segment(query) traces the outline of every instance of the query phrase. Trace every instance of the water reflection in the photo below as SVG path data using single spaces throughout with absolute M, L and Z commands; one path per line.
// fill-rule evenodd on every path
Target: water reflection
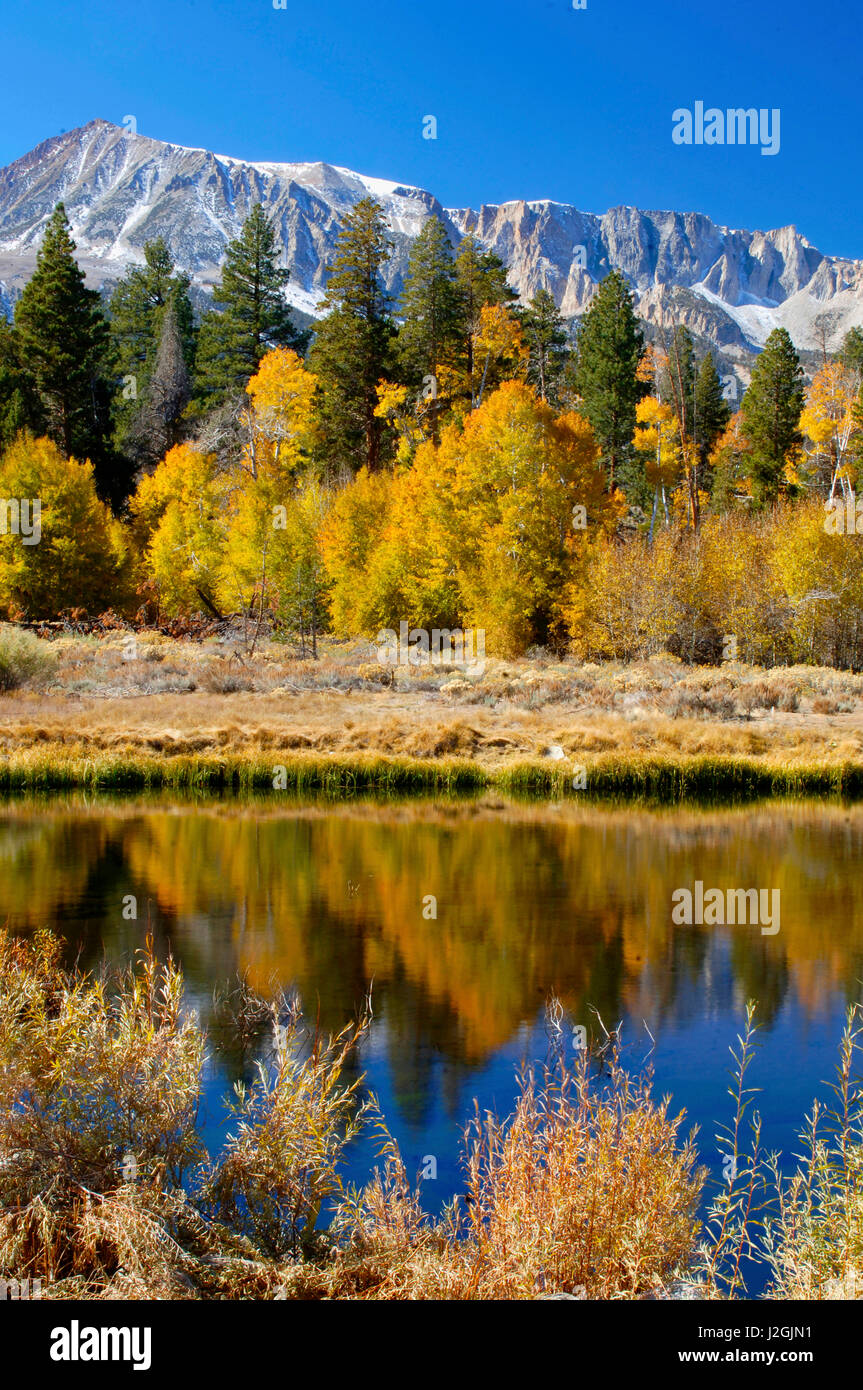
M 173 949 L 204 1007 L 214 988 L 242 971 L 260 991 L 293 984 L 325 1030 L 338 1029 L 359 1007 L 372 980 L 377 1023 L 367 1061 L 371 1077 L 411 1132 L 464 1116 L 465 1098 L 534 1042 L 543 1000 L 554 989 L 574 1019 L 590 1025 L 592 1005 L 607 1020 L 644 1021 L 657 1041 L 657 1056 L 672 1086 L 696 1056 L 711 1066 L 733 1037 L 745 998 L 757 998 L 762 1023 L 777 1036 L 788 1034 L 781 1082 L 800 1089 L 796 1120 L 809 1101 L 824 1058 L 806 1047 L 812 1024 L 835 1024 L 842 1001 L 859 995 L 863 959 L 863 808 L 793 803 L 711 811 L 615 809 L 575 805 L 524 807 L 489 798 L 462 805 L 415 802 L 399 806 L 213 802 L 176 804 L 159 801 L 104 802 L 73 798 L 5 804 L 0 811 L 0 916 L 19 932 L 50 924 L 66 937 L 70 957 L 127 959 L 151 931 L 159 950 Z M 767 887 L 781 891 L 782 926 L 776 937 L 762 936 L 758 927 L 716 928 L 672 925 L 671 894 L 698 879 L 719 887 Z

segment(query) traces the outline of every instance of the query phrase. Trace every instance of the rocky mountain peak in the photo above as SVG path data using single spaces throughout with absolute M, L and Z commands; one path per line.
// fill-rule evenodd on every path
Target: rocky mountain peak
M 397 295 L 404 278 L 411 243 L 429 214 L 442 218 L 455 245 L 468 231 L 502 257 L 523 300 L 548 288 L 566 316 L 582 314 L 604 274 L 619 268 L 633 286 L 644 318 L 657 325 L 681 321 L 732 361 L 746 359 L 776 325 L 786 326 L 799 349 L 836 344 L 851 325 L 863 325 L 863 261 L 824 256 L 793 225 L 753 232 L 720 226 L 703 213 L 614 207 L 599 216 L 553 200 L 518 200 L 471 209 L 445 209 L 430 191 L 321 162 L 255 162 L 157 140 L 99 118 L 79 128 L 50 137 L 0 172 L 0 303 L 7 311 L 32 269 L 45 224 L 58 200 L 65 203 L 83 268 L 92 284 L 108 288 L 129 264 L 142 261 L 144 242 L 162 234 L 176 261 L 206 291 L 216 279 L 228 240 L 236 235 L 254 203 L 261 202 L 274 222 L 291 275 L 288 296 L 295 306 L 312 316 L 323 292 L 342 217 L 363 197 L 374 196 L 383 204 L 396 248 L 387 270 L 388 288 Z

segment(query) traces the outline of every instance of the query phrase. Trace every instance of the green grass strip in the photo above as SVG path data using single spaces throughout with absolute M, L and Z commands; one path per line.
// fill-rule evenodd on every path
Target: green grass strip
M 774 763 L 745 757 L 723 756 L 662 757 L 601 755 L 586 764 L 586 788 L 573 787 L 575 768 L 568 762 L 524 761 L 492 770 L 465 759 L 418 759 L 364 755 L 345 757 L 254 755 L 247 754 L 174 756 L 102 755 L 91 758 L 64 758 L 28 752 L 0 760 L 0 792 L 73 790 L 116 791 L 161 789 L 202 792 L 283 790 L 345 796 L 368 792 L 381 794 L 462 793 L 491 790 L 532 798 L 589 797 L 649 798 L 663 802 L 720 798 L 744 800 L 773 796 L 825 796 L 855 799 L 863 796 L 863 763 Z

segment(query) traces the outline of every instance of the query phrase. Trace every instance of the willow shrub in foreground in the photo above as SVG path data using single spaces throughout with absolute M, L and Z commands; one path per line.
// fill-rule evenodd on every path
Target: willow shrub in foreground
M 800 1137 L 802 1151 L 798 1168 L 789 1180 L 782 1177 L 776 1158 L 769 1158 L 767 1181 L 777 1193 L 776 1207 L 765 1224 L 763 1246 L 772 1277 L 771 1296 L 789 1299 L 847 1299 L 863 1297 L 863 1091 L 859 1085 L 858 1054 L 863 1036 L 863 1009 L 857 1003 L 848 1009 L 835 1080 L 830 1086 L 833 1100 L 814 1104 Z
M 668 1281 L 687 1264 L 697 1233 L 696 1209 L 702 1183 L 692 1138 L 680 1144 L 681 1115 L 671 1118 L 668 1099 L 656 1104 L 651 1095 L 649 1076 L 632 1079 L 612 1056 L 605 1076 L 594 1082 L 586 1062 L 576 1070 L 543 1081 L 530 1072 L 523 1078 L 513 1115 L 502 1123 L 494 1114 L 475 1114 L 468 1153 L 469 1240 L 477 1290 L 484 1297 L 533 1297 L 537 1292 L 583 1288 L 587 1297 L 636 1296 Z
M 506 1119 L 478 1109 L 465 1137 L 466 1193 L 435 1222 L 422 1212 L 417 1189 L 410 1185 L 396 1145 L 386 1136 L 383 1151 L 386 1162 L 363 1192 L 347 1193 L 337 1214 L 336 1229 L 341 1242 L 338 1259 L 321 1274 L 328 1293 L 380 1298 L 527 1299 L 554 1292 L 573 1292 L 587 1298 L 633 1298 L 663 1287 L 686 1267 L 694 1252 L 698 1229 L 696 1210 L 702 1182 L 692 1141 L 678 1142 L 682 1117 L 669 1118 L 667 1101 L 657 1105 L 651 1097 L 649 1078 L 632 1079 L 613 1057 L 598 1078 L 587 1059 L 573 1072 L 558 1068 L 522 1074 L 514 1110 Z
M 854 1067 L 863 1031 L 860 1006 L 850 1008 L 831 1107 L 815 1107 L 804 1134 L 804 1154 L 790 1177 L 761 1148 L 761 1128 L 745 1078 L 753 1057 L 754 1009 L 750 1004 L 735 1059 L 735 1116 L 722 1141 L 734 1160 L 732 1180 L 719 1185 L 700 1230 L 696 1214 L 703 1183 L 692 1138 L 681 1139 L 682 1118 L 652 1098 L 649 1072 L 632 1077 L 609 1044 L 570 1071 L 561 1048 L 553 1066 L 522 1074 L 513 1111 L 505 1118 L 477 1110 L 464 1139 L 465 1194 L 436 1219 L 427 1215 L 372 1097 L 362 1100 L 353 1058 L 366 1024 L 361 1019 L 332 1040 L 304 1036 L 298 1006 L 257 999 L 244 985 L 228 997 L 227 1020 L 246 1049 L 270 1029 L 276 1044 L 232 1104 L 233 1129 L 215 1161 L 206 1154 L 198 1127 L 206 1040 L 197 1018 L 185 1005 L 182 976 L 173 963 L 159 964 L 148 948 L 127 971 L 93 976 L 63 969 L 57 939 L 43 931 L 31 943 L 0 935 L 0 1278 L 40 1278 L 48 1298 L 532 1298 L 544 1293 L 581 1290 L 587 1298 L 638 1298 L 688 1276 L 707 1298 L 744 1295 L 743 1270 L 750 1257 L 768 1265 L 770 1298 L 851 1298 L 863 1291 L 863 1105 Z M 377 1114 L 381 1164 L 362 1190 L 345 1187 L 339 1174 L 345 1146 Z M 560 1005 L 548 1017 L 562 1037 Z M 319 1229 L 324 1209 L 333 1213 L 328 1231 Z
M 148 949 L 127 972 L 93 977 L 62 969 L 56 939 L 41 932 L 32 944 L 0 936 L 0 1270 L 5 1278 L 42 1278 L 47 1297 L 216 1297 L 239 1293 L 239 1269 L 252 1296 L 272 1294 L 273 1278 L 266 1257 L 295 1250 L 311 1239 L 322 1202 L 339 1191 L 335 1163 L 353 1127 L 343 1122 L 354 1087 L 340 1085 L 341 1071 L 357 1029 L 301 1058 L 296 1016 L 283 1025 L 273 1079 L 262 1072 L 238 1099 L 238 1124 L 219 1162 L 210 1163 L 197 1128 L 206 1040 L 195 1015 L 183 1007 L 183 978 L 172 962 L 160 966 Z
M 298 1007 L 258 1000 L 244 985 L 228 996 L 227 1023 L 246 1050 L 270 1028 L 276 1044 L 232 1105 L 233 1129 L 215 1162 L 205 1152 L 198 1125 L 206 1041 L 196 1015 L 185 1007 L 182 976 L 172 962 L 160 966 L 148 948 L 126 972 L 85 975 L 61 967 L 59 943 L 45 931 L 29 943 L 0 934 L 0 1278 L 40 1278 L 48 1298 L 531 1298 L 549 1292 L 582 1290 L 587 1298 L 635 1298 L 663 1290 L 680 1275 L 698 1283 L 705 1298 L 744 1295 L 743 1270 L 750 1257 L 767 1263 L 770 1298 L 847 1298 L 863 1290 L 863 1121 L 854 1065 L 862 1031 L 859 1005 L 849 1011 L 832 1108 L 815 1108 L 805 1133 L 806 1151 L 790 1178 L 761 1149 L 761 1126 L 744 1080 L 752 1059 L 753 1005 L 735 1058 L 735 1116 L 722 1141 L 734 1159 L 734 1177 L 717 1188 L 701 1231 L 695 1215 L 703 1183 L 692 1139 L 680 1139 L 681 1119 L 651 1097 L 650 1074 L 629 1075 L 611 1045 L 570 1071 L 560 1054 L 552 1067 L 524 1073 L 509 1117 L 477 1111 L 464 1139 L 465 1194 L 436 1219 L 428 1216 L 380 1115 L 381 1163 L 364 1189 L 345 1188 L 339 1173 L 345 1146 L 377 1110 L 373 1098 L 362 1100 L 353 1058 L 366 1024 L 361 1020 L 332 1040 L 304 1037 Z M 548 1017 L 562 1037 L 560 1005 Z M 324 1209 L 333 1215 L 328 1231 L 319 1229 Z
M 616 1064 L 594 1085 L 587 1064 L 573 1076 L 524 1077 L 513 1114 L 505 1120 L 479 1115 L 466 1143 L 467 1215 L 456 1203 L 440 1221 L 424 1215 L 394 1144 L 382 1122 L 384 1164 L 362 1192 L 344 1190 L 338 1170 L 343 1151 L 374 1105 L 359 1098 L 360 1078 L 346 1071 L 364 1025 L 359 1022 L 331 1041 L 303 1039 L 298 1012 L 258 1003 L 257 1022 L 272 1025 L 278 1046 L 233 1106 L 234 1128 L 215 1162 L 206 1156 L 197 1123 L 206 1043 L 196 1016 L 184 1009 L 182 976 L 173 964 L 159 965 L 147 950 L 127 972 L 89 977 L 62 969 L 56 939 L 43 932 L 31 943 L 0 936 L 0 1274 L 9 1278 L 41 1278 L 46 1297 L 317 1297 L 530 1297 L 541 1291 L 583 1286 L 589 1296 L 628 1296 L 655 1286 L 685 1261 L 696 1236 L 694 1212 L 700 1185 L 691 1144 L 678 1145 L 678 1122 L 651 1099 L 647 1082 L 632 1082 Z M 335 1212 L 329 1233 L 318 1232 L 319 1213 L 327 1205 Z

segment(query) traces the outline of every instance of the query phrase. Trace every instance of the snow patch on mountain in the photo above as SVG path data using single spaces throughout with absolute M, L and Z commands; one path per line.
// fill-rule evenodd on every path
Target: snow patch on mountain
M 777 306 L 760 303 L 751 296 L 747 296 L 750 302 L 734 305 L 727 303 L 701 283 L 696 283 L 691 287 L 692 291 L 723 310 L 740 327 L 747 340 L 761 347 L 773 329 L 782 325 L 781 320 L 781 311 Z

